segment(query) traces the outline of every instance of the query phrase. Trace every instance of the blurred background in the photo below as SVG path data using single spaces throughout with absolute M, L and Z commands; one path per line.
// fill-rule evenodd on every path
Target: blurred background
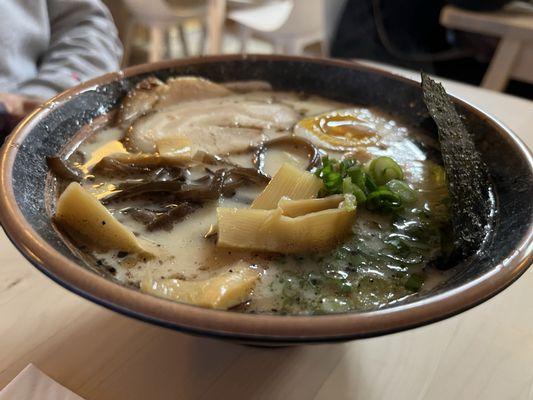
M 287 0 L 105 0 L 111 12 L 124 46 L 123 67 L 145 62 L 207 54 L 252 53 L 275 53 L 333 57 L 364 60 L 415 70 L 422 70 L 441 76 L 528 98 L 533 100 L 533 2 L 496 0 Z
M 421 70 L 434 75 L 533 100 L 533 0 L 224 0 L 1 0 L 0 5 L 0 138 L 5 137 L 21 119 L 39 104 L 68 88 L 105 73 L 140 63 L 210 54 L 247 53 L 270 53 L 332 57 L 376 63 L 387 68 L 401 68 L 417 71 Z

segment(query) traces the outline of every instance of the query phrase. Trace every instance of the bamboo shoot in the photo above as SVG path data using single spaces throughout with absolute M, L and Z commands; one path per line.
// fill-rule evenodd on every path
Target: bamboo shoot
M 282 214 L 289 217 L 296 217 L 311 213 L 333 208 L 337 208 L 344 199 L 344 195 L 334 195 L 328 197 L 312 199 L 292 200 L 288 198 L 284 197 L 278 202 L 278 206 L 281 210 Z
M 209 308 L 220 309 L 227 309 L 243 303 L 250 299 L 254 287 L 259 277 L 259 272 L 247 266 L 242 266 L 234 268 L 215 277 L 199 281 L 188 281 L 177 279 L 168 279 L 154 280 L 151 276 L 147 276 L 141 283 L 141 291 L 172 300 Z
M 325 250 L 333 247 L 349 233 L 355 216 L 355 210 L 350 210 L 343 208 L 328 209 L 295 217 L 283 216 L 281 208 L 267 210 L 228 208 L 219 207 L 217 211 L 218 229 L 218 246 L 245 249 L 283 253 L 295 253 Z
M 274 176 L 263 191 L 254 201 L 251 206 L 252 209 L 261 209 L 268 210 L 276 208 L 280 199 L 286 197 L 292 200 L 309 199 L 317 196 L 318 192 L 323 185 L 322 181 L 311 173 L 298 168 L 286 162 Z
M 65 190 L 58 199 L 55 217 L 56 223 L 66 230 L 73 239 L 101 250 L 116 250 L 145 255 L 152 255 L 139 241 L 131 231 L 122 224 L 93 196 L 74 181 Z

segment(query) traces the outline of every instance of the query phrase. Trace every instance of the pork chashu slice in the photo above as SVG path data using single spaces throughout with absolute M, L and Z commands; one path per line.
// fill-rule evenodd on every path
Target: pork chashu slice
M 165 83 L 154 77 L 148 77 L 141 81 L 125 96 L 118 113 L 117 119 L 119 123 L 131 123 L 137 118 L 153 110 L 158 110 L 177 103 L 185 101 L 198 100 L 225 96 L 233 94 L 233 92 L 221 85 L 203 78 L 187 76 L 182 77 L 170 78 Z
M 131 151 L 150 153 L 160 152 L 163 148 L 167 151 L 181 147 L 193 155 L 197 150 L 202 150 L 212 154 L 223 154 L 233 151 L 242 149 L 287 132 L 298 120 L 298 114 L 293 108 L 285 104 L 267 101 L 252 100 L 246 95 L 233 94 L 208 99 L 178 102 L 155 111 L 137 119 L 127 132 L 126 141 Z

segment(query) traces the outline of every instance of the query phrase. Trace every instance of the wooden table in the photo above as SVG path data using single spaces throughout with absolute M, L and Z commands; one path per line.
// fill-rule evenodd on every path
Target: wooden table
M 441 12 L 440 21 L 445 27 L 492 36 L 500 38 L 498 46 L 482 82 L 482 86 L 489 89 L 500 91 L 504 90 L 510 78 L 533 83 L 533 14 L 500 11 L 496 12 L 477 12 L 464 10 L 451 6 L 445 6 Z
M 31 361 L 51 377 L 87 399 L 109 400 L 164 399 L 365 399 L 444 399 L 533 399 L 533 268 L 508 289 L 489 301 L 456 317 L 424 327 L 392 335 L 340 344 L 272 349 L 253 348 L 185 335 L 127 318 L 95 305 L 61 288 L 36 270 L 19 254 L 2 233 L 0 239 L 0 388 L 5 385 Z M 449 81 L 447 89 L 494 114 L 509 126 L 533 147 L 533 102 Z

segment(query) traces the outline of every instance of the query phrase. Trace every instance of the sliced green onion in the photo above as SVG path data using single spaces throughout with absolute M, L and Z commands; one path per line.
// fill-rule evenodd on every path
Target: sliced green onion
M 404 182 L 399 180 L 393 179 L 388 182 L 385 186 L 392 192 L 398 195 L 402 201 L 402 202 L 406 204 L 414 202 L 416 199 L 416 192 L 412 189 Z
M 354 194 L 356 198 L 358 203 L 362 203 L 366 202 L 367 197 L 363 190 L 358 186 L 356 185 L 354 185 L 353 190 L 353 194 Z
M 325 185 L 328 187 L 333 187 L 337 185 L 342 178 L 341 174 L 337 172 L 332 172 L 327 176 L 327 180 L 325 181 Z
M 342 193 L 342 182 L 343 174 L 339 170 L 339 164 L 336 160 L 331 160 L 325 155 L 321 160 L 322 165 L 315 173 L 316 176 L 323 180 L 324 186 L 319 193 L 320 196 L 325 196 Z
M 351 179 L 353 183 L 357 185 L 365 194 L 367 194 L 376 190 L 377 186 L 371 176 L 365 172 L 362 168 L 358 167 L 351 167 L 347 172 Z
M 402 180 L 404 176 L 401 167 L 390 157 L 383 156 L 375 159 L 370 163 L 369 168 L 369 172 L 371 176 L 375 181 L 379 185 L 383 185 L 393 179 Z
M 366 185 L 366 174 L 362 169 L 357 167 L 353 167 L 348 170 L 347 173 L 353 183 L 360 187 L 361 189 L 365 189 Z
M 355 186 L 350 177 L 347 177 L 343 179 L 343 193 L 347 194 L 348 193 L 353 193 L 353 187 Z
M 365 173 L 364 175 L 365 179 L 365 184 L 367 191 L 367 193 L 372 192 L 378 189 L 378 186 L 370 175 Z
M 369 194 L 367 198 L 367 206 L 370 210 L 385 211 L 389 211 L 398 209 L 403 206 L 401 199 L 398 195 L 392 192 L 386 187 L 379 187 L 377 190 Z
M 345 159 L 339 163 L 339 172 L 344 176 L 349 169 L 352 168 L 356 165 L 356 161 L 352 159 Z
M 359 186 L 354 183 L 353 182 L 350 177 L 347 177 L 343 179 L 343 193 L 346 194 L 354 194 L 357 200 L 357 203 L 364 203 L 366 200 L 366 196 L 364 192 Z
M 323 156 L 321 159 L 321 166 L 315 171 L 315 175 L 320 178 L 322 178 L 326 176 L 330 173 L 332 172 L 332 168 L 331 163 L 328 156 Z
M 378 157 L 371 162 L 368 168 L 368 172 L 362 167 L 357 165 L 357 160 L 349 159 L 341 161 L 331 160 L 325 155 L 321 161 L 321 167 L 315 171 L 316 176 L 322 179 L 324 185 L 319 193 L 320 197 L 336 194 L 350 194 L 355 196 L 357 203 L 362 204 L 368 201 L 368 209 L 382 211 L 393 211 L 416 199 L 414 191 L 406 184 L 402 182 L 403 172 L 397 163 L 390 157 Z

